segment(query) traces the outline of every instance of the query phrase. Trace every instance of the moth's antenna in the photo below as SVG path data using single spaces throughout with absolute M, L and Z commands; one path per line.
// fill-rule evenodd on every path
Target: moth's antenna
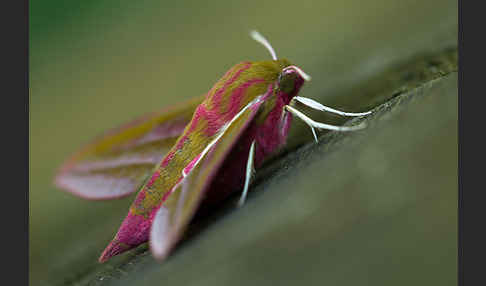
M 271 54 L 273 60 L 277 60 L 277 57 L 275 52 L 273 48 L 267 39 L 257 31 L 256 30 L 252 30 L 250 33 L 250 35 L 253 39 L 261 44 L 267 48 L 267 49 Z

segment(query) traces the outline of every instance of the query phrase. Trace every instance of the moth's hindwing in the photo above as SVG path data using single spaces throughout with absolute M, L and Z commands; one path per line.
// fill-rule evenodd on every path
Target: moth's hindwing
M 64 163 L 58 172 L 54 182 L 58 187 L 83 198 L 96 200 L 111 199 L 126 196 L 139 189 L 156 166 L 175 142 L 191 119 L 196 108 L 204 99 L 203 95 L 176 106 L 146 115 L 124 125 L 107 132 L 88 144 Z

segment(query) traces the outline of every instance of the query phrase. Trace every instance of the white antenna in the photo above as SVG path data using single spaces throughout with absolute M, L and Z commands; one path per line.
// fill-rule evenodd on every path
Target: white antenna
M 252 30 L 250 33 L 250 35 L 253 39 L 261 44 L 267 48 L 267 49 L 271 54 L 273 60 L 277 60 L 277 57 L 275 52 L 273 48 L 267 39 L 257 31 L 256 30 Z

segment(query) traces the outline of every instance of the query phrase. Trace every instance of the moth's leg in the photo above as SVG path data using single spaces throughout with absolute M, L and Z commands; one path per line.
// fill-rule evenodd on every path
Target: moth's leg
M 255 171 L 254 168 L 254 163 L 255 145 L 255 141 L 253 141 L 250 147 L 246 168 L 246 173 L 244 187 L 242 194 L 238 203 L 238 206 L 242 206 L 245 202 L 249 186 L 251 180 Z
M 316 110 L 327 112 L 343 116 L 357 117 L 358 116 L 364 116 L 368 115 L 372 113 L 372 111 L 370 111 L 358 113 L 347 112 L 331 108 L 320 103 L 312 99 L 304 97 L 298 96 L 296 96 L 291 99 L 290 105 L 293 105 L 294 102 L 297 101 L 307 106 Z
M 366 123 L 362 123 L 358 125 L 352 126 L 337 126 L 323 123 L 317 122 L 308 117 L 301 112 L 294 108 L 289 105 L 286 105 L 285 108 L 286 110 L 305 122 L 311 129 L 313 133 L 316 143 L 318 142 L 317 137 L 315 132 L 315 128 L 320 129 L 324 129 L 338 131 L 353 131 L 362 129 L 366 127 Z

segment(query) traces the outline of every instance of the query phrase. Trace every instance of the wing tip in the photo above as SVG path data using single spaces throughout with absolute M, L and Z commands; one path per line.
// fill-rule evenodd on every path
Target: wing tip
M 110 259 L 113 256 L 117 254 L 113 254 L 113 248 L 114 250 L 113 242 L 110 242 L 110 243 L 104 250 L 98 259 L 99 264 L 100 263 L 103 263 Z
M 132 248 L 132 247 L 123 244 L 116 240 L 113 240 L 104 250 L 98 259 L 98 263 L 104 263 L 114 256 L 118 255 Z M 173 247 L 173 243 L 165 245 L 160 247 L 156 245 L 154 246 L 152 242 L 149 242 L 152 255 L 158 262 L 163 262 L 170 254 Z
M 114 240 L 109 243 L 109 244 L 104 250 L 98 259 L 98 263 L 103 263 L 107 261 L 112 257 L 122 253 L 132 248 L 131 246 L 123 243 L 115 239 Z

